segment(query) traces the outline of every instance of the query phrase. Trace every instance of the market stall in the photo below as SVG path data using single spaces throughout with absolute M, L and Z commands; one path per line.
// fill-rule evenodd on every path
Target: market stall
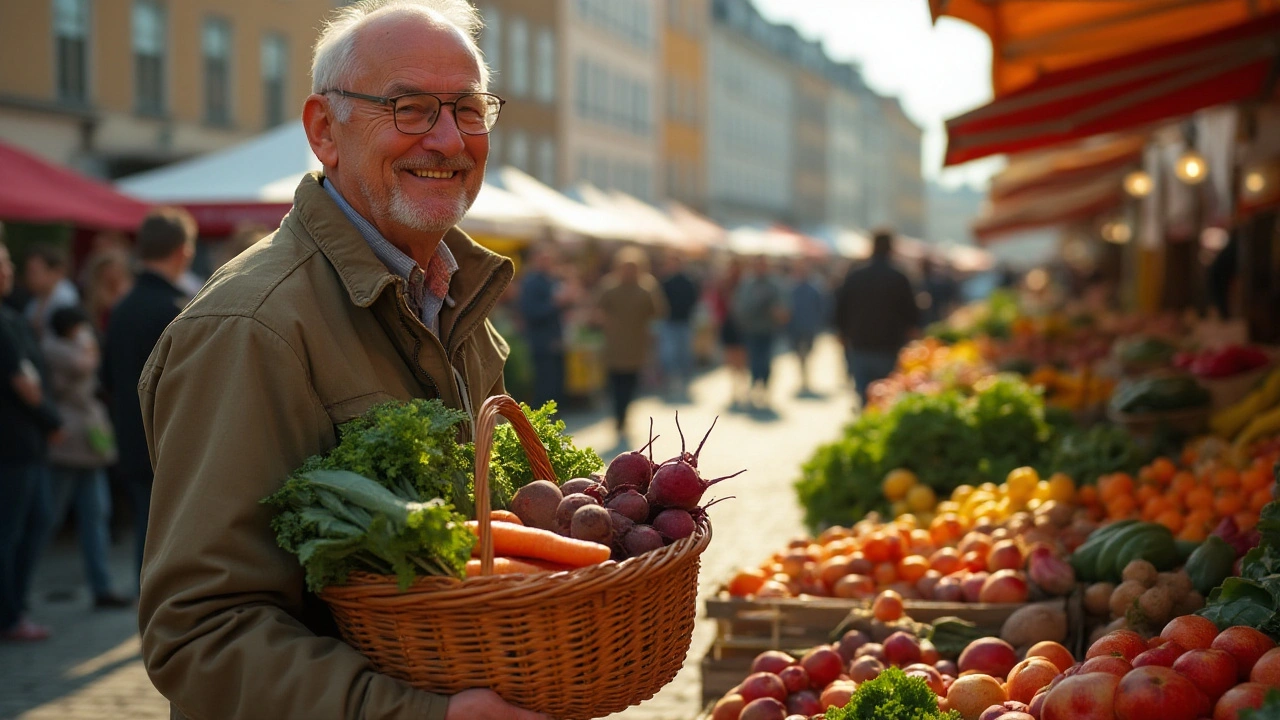
M 0 221 L 45 224 L 64 224 L 91 230 L 116 230 L 131 233 L 136 231 L 151 205 L 136 196 L 119 192 L 110 186 L 44 160 L 34 155 L 0 142 L 0 165 L 6 169 L 0 179 Z

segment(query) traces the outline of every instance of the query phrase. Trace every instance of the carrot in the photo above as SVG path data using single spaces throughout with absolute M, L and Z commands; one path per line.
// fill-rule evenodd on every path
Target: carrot
M 519 525 L 525 525 L 515 513 L 504 510 L 493 510 L 490 514 L 491 520 L 511 523 Z
M 544 572 L 553 572 L 570 569 L 564 566 L 549 562 L 526 558 L 494 557 L 493 574 L 526 574 Z M 467 562 L 466 569 L 466 577 L 476 577 L 481 576 L 481 559 L 472 559 Z
M 493 522 L 491 527 L 495 556 L 527 558 L 550 561 L 574 568 L 583 567 L 603 562 L 610 558 L 611 550 L 608 546 L 593 542 L 566 538 L 549 531 L 501 522 Z M 466 525 L 477 537 L 479 533 L 477 521 L 467 521 Z

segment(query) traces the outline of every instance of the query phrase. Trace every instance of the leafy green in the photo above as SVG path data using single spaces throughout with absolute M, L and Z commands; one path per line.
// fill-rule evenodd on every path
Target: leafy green
M 1093 484 L 1103 475 L 1118 472 L 1136 474 L 1146 458 L 1134 442 L 1131 434 L 1119 426 L 1107 423 L 1102 423 L 1085 429 L 1072 429 L 1063 433 L 1053 445 L 1049 465 L 1054 471 L 1065 473 L 1079 484 Z
M 1247 708 L 1241 709 L 1238 716 L 1239 720 L 1280 720 L 1280 690 L 1273 688 L 1266 693 L 1263 705 L 1259 709 Z
M 1268 634 L 1274 640 L 1280 640 L 1280 502 L 1273 501 L 1263 508 L 1257 527 L 1262 542 L 1243 557 L 1240 577 L 1229 577 L 1210 593 L 1206 605 L 1198 614 L 1213 620 L 1221 630 L 1236 625 L 1247 625 Z M 1280 462 L 1275 471 L 1280 476 Z
M 849 703 L 843 708 L 829 708 L 826 713 L 826 720 L 959 720 L 962 716 L 956 711 L 941 712 L 938 708 L 938 697 L 923 679 L 907 676 L 900 668 L 890 667 L 874 679 L 861 684 L 853 694 Z
M 496 506 L 505 508 L 516 490 L 535 480 L 546 479 L 562 482 L 575 478 L 586 478 L 603 467 L 602 459 L 591 448 L 579 449 L 574 445 L 571 437 L 565 434 L 565 422 L 555 418 L 556 402 L 550 401 L 535 411 L 522 402 L 520 407 L 541 440 L 557 478 L 535 478 L 531 467 L 512 426 L 504 423 L 495 430 L 491 457 L 490 480 Z

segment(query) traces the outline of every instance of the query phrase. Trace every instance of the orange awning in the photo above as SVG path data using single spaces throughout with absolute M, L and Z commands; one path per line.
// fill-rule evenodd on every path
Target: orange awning
M 1085 220 L 1119 208 L 1124 202 L 1122 183 L 1124 170 L 1099 176 L 1085 183 L 1069 188 L 1056 187 L 1026 192 L 1011 198 L 990 200 L 987 208 L 974 222 L 973 231 L 979 242 L 985 245 L 1000 236 L 1021 231 Z
M 944 165 L 952 165 L 987 156 L 1040 149 L 1101 134 L 1127 130 L 1185 116 L 1208 107 L 1259 98 L 1275 89 L 1273 69 L 1280 54 L 1280 11 L 1269 15 L 1187 40 L 1045 75 L 1031 84 L 947 122 L 948 146 Z
M 989 196 L 994 200 L 1010 198 L 1034 191 L 1075 186 L 1104 175 L 1140 166 L 1146 139 L 1145 135 L 1135 134 L 1095 139 L 1061 149 L 1015 156 L 1007 167 L 992 178 Z
M 973 23 L 990 37 L 993 49 L 993 89 L 997 99 L 1030 84 L 1042 75 L 1204 35 L 1280 9 L 1280 0 L 928 0 L 934 20 L 944 15 Z

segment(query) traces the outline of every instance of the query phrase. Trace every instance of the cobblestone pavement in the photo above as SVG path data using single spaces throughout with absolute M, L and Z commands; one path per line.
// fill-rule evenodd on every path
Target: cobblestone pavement
M 798 376 L 794 358 L 785 354 L 774 361 L 774 414 L 728 413 L 729 380 L 723 370 L 711 372 L 694 383 L 691 402 L 669 404 L 656 397 L 641 398 L 633 407 L 630 448 L 642 444 L 650 415 L 660 435 L 655 454 L 666 457 L 680 450 L 672 417 L 679 410 L 682 424 L 694 445 L 717 414 L 721 417 L 699 463 L 713 477 L 748 467 L 748 473 L 719 485 L 711 494 L 737 496 L 711 511 L 715 537 L 702 560 L 699 594 L 701 601 L 738 566 L 757 563 L 803 529 L 791 486 L 800 465 L 816 445 L 833 438 L 848 419 L 851 395 L 843 386 L 843 363 L 834 340 L 820 341 L 812 359 L 815 394 L 797 396 Z M 33 597 L 35 619 L 53 627 L 56 635 L 47 642 L 27 645 L 0 644 L 0 718 L 31 720 L 159 720 L 168 718 L 168 707 L 149 682 L 140 662 L 135 613 L 129 610 L 93 611 L 81 584 L 81 572 L 74 543 L 62 542 L 48 553 L 36 579 Z M 609 720 L 692 720 L 700 710 L 699 662 L 713 640 L 714 624 L 700 619 L 684 667 L 675 680 L 652 699 L 613 717 Z M 608 460 L 619 448 L 611 423 L 601 411 L 569 415 L 566 420 L 579 442 L 597 447 Z M 114 547 L 115 577 L 126 577 L 130 563 L 128 547 Z

